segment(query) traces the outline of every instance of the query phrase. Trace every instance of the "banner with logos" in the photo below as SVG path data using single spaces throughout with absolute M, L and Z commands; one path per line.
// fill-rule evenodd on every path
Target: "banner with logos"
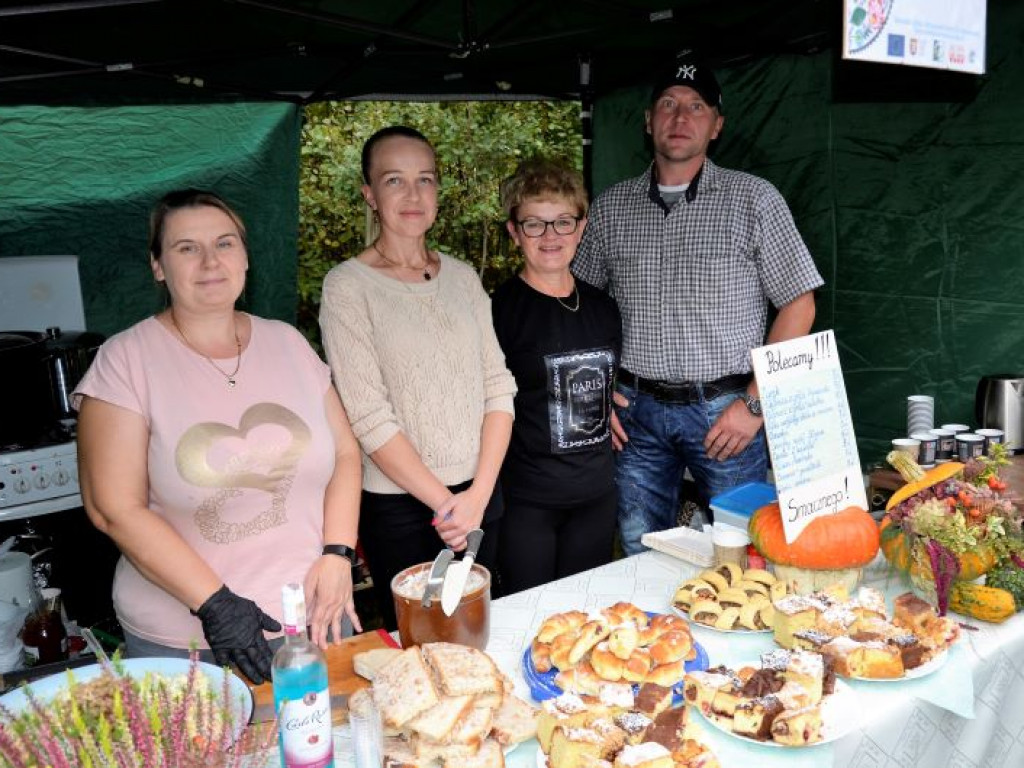
M 843 57 L 847 59 L 945 69 L 977 74 L 985 73 L 986 0 L 844 0 Z

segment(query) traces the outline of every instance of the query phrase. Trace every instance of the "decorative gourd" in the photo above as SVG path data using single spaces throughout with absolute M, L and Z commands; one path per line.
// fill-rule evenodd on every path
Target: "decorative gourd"
M 958 613 L 991 623 L 1001 623 L 1015 614 L 1016 608 L 1013 596 L 1008 590 L 962 581 L 955 581 L 951 589 L 949 605 L 950 609 Z
M 831 569 L 859 567 L 871 562 L 879 548 L 879 527 L 865 510 L 855 507 L 850 507 L 834 514 L 816 517 L 791 544 L 786 542 L 779 504 L 775 502 L 757 510 L 751 518 L 749 532 L 753 543 L 760 553 L 773 563 L 811 569 Z
M 890 510 L 915 494 L 932 486 L 956 476 L 964 470 L 964 464 L 957 462 L 950 462 L 939 464 L 925 472 L 907 453 L 900 451 L 893 451 L 887 457 L 887 461 L 892 464 L 907 482 L 891 495 L 886 505 L 886 511 Z
M 756 510 L 748 526 L 752 542 L 763 556 L 774 564 L 776 575 L 788 585 L 790 591 L 803 594 L 841 583 L 851 591 L 859 583 L 862 567 L 874 559 L 879 547 L 879 533 L 877 525 L 865 510 L 855 507 L 850 507 L 834 514 L 817 517 L 803 530 L 794 542 L 786 543 L 781 513 L 777 502 Z
M 908 572 L 916 568 L 926 569 L 928 573 L 923 575 L 930 577 L 930 566 L 924 561 L 913 557 L 911 539 L 886 515 L 880 525 L 880 546 L 885 557 L 894 567 L 903 572 Z M 997 563 L 997 555 L 990 545 L 982 544 L 970 552 L 963 553 L 957 556 L 960 565 L 959 580 L 972 581 L 987 573 Z

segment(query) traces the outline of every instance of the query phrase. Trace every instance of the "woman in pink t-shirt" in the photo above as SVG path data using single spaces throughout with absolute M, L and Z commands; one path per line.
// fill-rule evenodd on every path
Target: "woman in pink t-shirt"
M 127 655 L 185 655 L 192 643 L 205 648 L 218 664 L 234 663 L 256 684 L 270 677 L 271 650 L 265 633 L 280 633 L 280 588 L 287 582 L 304 583 L 314 641 L 326 647 L 329 627 L 339 640 L 343 613 L 360 629 L 352 601 L 351 561 L 356 540 L 361 476 L 359 449 L 327 368 L 295 328 L 234 310 L 249 268 L 245 229 L 238 215 L 216 195 L 194 189 L 168 193 L 155 207 L 150 222 L 150 262 L 155 279 L 167 287 L 170 307 L 109 339 L 78 387 L 80 476 L 85 507 L 94 524 L 113 539 L 122 552 L 113 584 L 114 607 L 126 635 Z

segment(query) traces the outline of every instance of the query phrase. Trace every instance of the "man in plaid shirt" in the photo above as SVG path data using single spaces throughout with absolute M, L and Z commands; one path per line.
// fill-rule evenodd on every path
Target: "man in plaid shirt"
M 642 551 L 641 534 L 675 526 L 683 474 L 688 468 L 704 500 L 741 483 L 766 479 L 767 457 L 760 404 L 749 351 L 764 343 L 769 301 L 779 311 L 766 336 L 769 344 L 808 334 L 815 315 L 814 290 L 824 284 L 780 194 L 769 182 L 751 175 L 718 167 L 707 158 L 707 149 L 723 127 L 721 91 L 713 72 L 701 63 L 681 56 L 658 75 L 645 120 L 654 150 L 654 162 L 644 174 L 611 187 L 597 198 L 572 268 L 577 277 L 609 291 L 619 303 L 623 324 L 623 345 L 612 425 L 618 456 L 619 527 L 626 555 Z

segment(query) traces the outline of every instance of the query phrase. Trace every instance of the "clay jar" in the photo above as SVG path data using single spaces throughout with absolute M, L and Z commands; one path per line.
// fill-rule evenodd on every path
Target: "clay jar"
M 412 591 L 403 591 L 402 586 L 416 580 L 416 576 L 428 573 L 432 564 L 428 562 L 406 568 L 392 579 L 391 586 L 401 644 L 404 648 L 431 642 L 446 642 L 462 644 L 484 651 L 489 638 L 491 575 L 485 567 L 474 563 L 469 579 L 482 578 L 482 583 L 471 590 L 465 591 L 458 606 L 449 618 L 442 610 L 440 594 L 433 600 L 429 608 L 422 607 L 422 588 L 416 594 Z

